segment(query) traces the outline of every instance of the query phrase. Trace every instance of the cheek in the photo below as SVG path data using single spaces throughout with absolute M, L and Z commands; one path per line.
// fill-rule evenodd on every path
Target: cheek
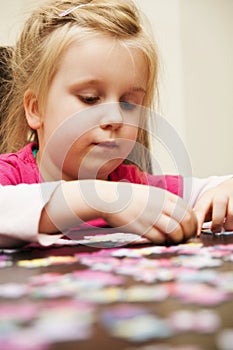
M 132 150 L 135 146 L 137 138 L 138 133 L 138 129 L 136 127 L 130 126 L 126 126 L 124 127 L 124 131 L 121 135 L 121 148 L 118 155 L 122 158 L 127 158 L 128 155 Z
M 138 131 L 138 127 L 134 126 L 125 126 L 124 135 L 125 133 L 125 138 L 132 141 L 136 141 L 137 139 Z

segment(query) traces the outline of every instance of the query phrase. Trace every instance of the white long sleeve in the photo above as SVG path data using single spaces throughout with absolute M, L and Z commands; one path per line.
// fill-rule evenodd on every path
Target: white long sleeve
M 190 177 L 184 178 L 184 191 L 183 198 L 191 207 L 195 207 L 194 206 L 203 193 L 208 190 L 215 187 L 225 181 L 232 178 L 233 176 L 233 175 L 229 175 L 225 176 L 213 176 L 206 178 L 200 178 Z
M 61 236 L 61 234 L 57 235 L 51 235 L 40 233 L 38 233 L 38 227 L 42 210 L 51 197 L 54 191 L 61 182 L 47 182 L 49 183 L 35 184 L 22 184 L 15 186 L 0 186 L 0 247 L 13 247 L 22 245 L 25 242 L 37 242 L 43 245 L 49 245 L 56 242 Z

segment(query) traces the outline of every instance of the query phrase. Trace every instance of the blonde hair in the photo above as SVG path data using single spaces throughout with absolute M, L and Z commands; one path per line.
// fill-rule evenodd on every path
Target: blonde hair
M 12 52 L 12 48 L 9 46 L 1 46 L 0 49 L 0 125 L 2 124 L 5 119 L 6 115 L 8 114 L 7 111 L 10 97 L 11 93 L 12 79 L 11 64 Z M 1 137 L 0 139 L 0 145 L 2 142 Z
M 1 133 L 4 137 L 1 148 L 1 152 L 15 152 L 31 141 L 37 142 L 37 133 L 29 128 L 25 115 L 23 98 L 26 90 L 31 89 L 37 97 L 39 109 L 43 107 L 49 87 L 54 76 L 62 55 L 69 46 L 74 42 L 95 34 L 102 34 L 110 36 L 125 43 L 130 47 L 138 48 L 143 52 L 148 68 L 148 83 L 145 97 L 143 103 L 145 107 L 152 107 L 157 84 L 157 56 L 154 43 L 151 37 L 143 27 L 139 11 L 131 0 L 57 0 L 51 0 L 44 4 L 34 11 L 26 22 L 14 50 L 12 62 L 13 80 L 10 103 L 8 107 L 8 115 L 2 126 Z M 143 128 L 139 130 L 137 141 L 149 149 L 148 132 Z M 145 158 L 141 153 L 140 157 L 143 161 Z

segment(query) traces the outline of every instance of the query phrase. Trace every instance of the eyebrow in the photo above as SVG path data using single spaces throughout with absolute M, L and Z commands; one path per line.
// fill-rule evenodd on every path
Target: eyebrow
M 138 92 L 141 92 L 146 93 L 146 90 L 142 87 L 138 86 L 140 87 L 134 87 L 131 89 L 130 90 Z
M 95 79 L 85 79 L 72 83 L 71 84 L 71 88 L 74 88 L 80 86 L 80 87 L 85 86 L 100 85 L 103 83 L 99 80 Z M 129 87 L 129 91 L 146 93 L 146 89 L 140 86 Z

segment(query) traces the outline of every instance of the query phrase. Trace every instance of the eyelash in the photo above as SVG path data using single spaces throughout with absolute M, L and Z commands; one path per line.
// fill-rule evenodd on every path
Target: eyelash
M 89 105 L 93 105 L 99 102 L 100 98 L 96 96 L 79 96 L 80 100 L 84 103 Z M 135 103 L 131 103 L 126 101 L 120 101 L 120 107 L 124 110 L 130 111 L 135 109 L 136 108 L 136 104 Z
M 93 105 L 99 101 L 99 97 L 91 96 L 79 96 L 80 100 L 84 103 L 86 104 Z
M 135 109 L 136 108 L 136 104 L 128 102 L 122 101 L 120 101 L 120 105 L 122 109 L 130 111 Z

